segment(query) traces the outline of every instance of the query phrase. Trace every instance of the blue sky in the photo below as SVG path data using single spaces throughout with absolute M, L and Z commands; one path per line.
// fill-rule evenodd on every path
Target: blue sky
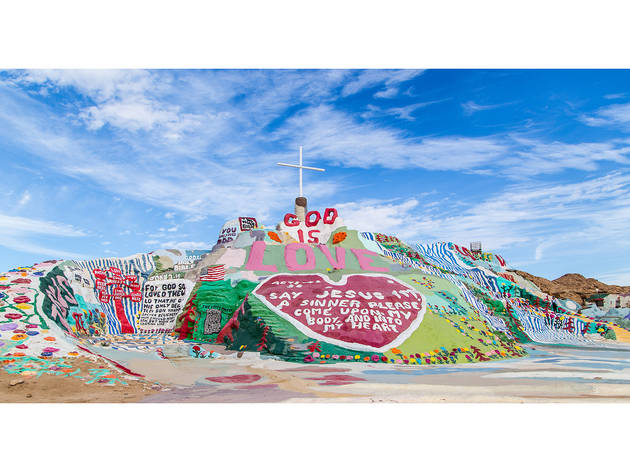
M 0 271 L 50 258 L 85 258 L 126 255 L 163 248 L 211 248 L 224 221 L 239 216 L 254 216 L 267 225 L 275 225 L 292 206 L 297 192 L 297 172 L 274 163 L 296 161 L 298 145 L 303 145 L 305 164 L 327 168 L 325 173 L 305 172 L 305 192 L 312 210 L 335 206 L 351 228 L 387 232 L 411 242 L 450 241 L 463 244 L 480 239 L 486 249 L 502 254 L 513 266 L 551 279 L 572 271 L 611 282 L 630 284 L 630 157 L 630 71 L 514 70 L 172 70 L 0 71 L 0 161 L 2 165 L 3 197 L 0 201 Z

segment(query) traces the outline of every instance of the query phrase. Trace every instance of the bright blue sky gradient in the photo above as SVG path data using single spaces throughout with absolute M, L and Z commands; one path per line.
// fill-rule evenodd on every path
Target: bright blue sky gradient
M 0 71 L 0 158 L 4 192 L 0 205 L 0 271 L 50 258 L 121 256 L 168 247 L 211 248 L 224 221 L 239 216 L 255 216 L 266 225 L 275 225 L 292 206 L 297 192 L 297 171 L 276 166 L 275 162 L 296 162 L 298 145 L 304 145 L 305 164 L 327 168 L 325 173 L 305 172 L 305 192 L 312 210 L 336 205 L 349 227 L 391 233 L 411 242 L 482 240 L 484 249 L 500 253 L 514 266 L 551 279 L 571 271 L 617 283 L 630 284 L 630 158 L 630 71 L 443 70 L 183 71 Z

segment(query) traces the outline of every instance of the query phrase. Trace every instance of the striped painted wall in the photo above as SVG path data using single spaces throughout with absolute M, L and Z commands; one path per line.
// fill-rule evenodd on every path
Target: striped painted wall
M 73 261 L 79 266 L 87 271 L 93 285 L 97 284 L 93 274 L 93 269 L 99 269 L 106 270 L 110 267 L 115 267 L 121 270 L 123 274 L 132 274 L 137 275 L 142 291 L 147 278 L 155 269 L 155 265 L 152 257 L 147 254 L 138 254 L 138 255 L 126 258 L 103 258 L 85 261 Z M 103 311 L 106 315 L 109 334 L 121 334 L 121 324 L 116 315 L 114 301 L 107 303 L 101 303 Z M 126 318 L 133 328 L 134 332 L 137 332 L 136 321 L 136 316 L 142 308 L 142 302 L 134 302 L 125 297 L 122 301 Z M 98 293 L 95 289 L 95 296 L 98 300 Z

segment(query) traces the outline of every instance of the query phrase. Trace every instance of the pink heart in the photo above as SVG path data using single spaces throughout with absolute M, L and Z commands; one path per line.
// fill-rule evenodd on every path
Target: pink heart
M 334 282 L 327 277 L 319 274 L 277 274 L 268 278 L 252 292 L 268 307 L 308 336 L 323 341 L 349 349 L 384 352 L 406 340 L 422 321 L 426 308 L 426 298 L 412 287 L 391 276 L 378 274 L 353 274 L 343 276 L 339 282 Z

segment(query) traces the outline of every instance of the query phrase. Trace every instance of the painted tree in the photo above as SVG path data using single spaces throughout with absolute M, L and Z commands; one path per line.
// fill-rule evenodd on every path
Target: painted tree
M 194 294 L 188 301 L 184 307 L 184 311 L 180 317 L 181 323 L 180 327 L 174 330 L 177 333 L 179 333 L 178 340 L 188 339 L 189 335 L 194 329 L 194 321 L 197 313 L 196 312 L 195 304 L 196 294 Z

